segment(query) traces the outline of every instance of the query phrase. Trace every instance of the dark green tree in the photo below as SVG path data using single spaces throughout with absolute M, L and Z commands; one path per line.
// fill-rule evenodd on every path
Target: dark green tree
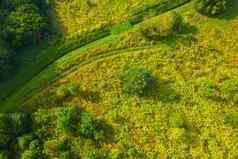
M 75 131 L 75 126 L 76 124 L 79 120 L 79 109 L 75 107 L 70 106 L 67 106 L 59 108 L 56 110 L 56 126 L 57 130 L 65 132 L 71 132 Z
M 122 91 L 130 95 L 147 95 L 152 90 L 156 83 L 156 80 L 152 73 L 146 69 L 142 68 L 133 68 L 126 70 L 122 73 L 121 77 L 122 87 Z
M 6 23 L 5 30 L 7 34 L 7 38 L 11 43 L 11 44 L 14 48 L 18 48 L 29 44 L 33 44 L 37 42 L 41 39 L 41 34 L 44 30 L 46 26 L 44 19 L 39 12 L 38 8 L 34 5 L 23 5 L 19 7 L 14 11 L 10 12 L 10 13 L 6 18 Z

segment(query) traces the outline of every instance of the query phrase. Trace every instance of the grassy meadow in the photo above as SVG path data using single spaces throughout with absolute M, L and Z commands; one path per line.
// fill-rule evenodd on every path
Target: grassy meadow
M 66 138 L 70 140 L 70 153 L 74 154 L 75 158 L 92 159 L 192 159 L 234 159 L 238 158 L 237 148 L 238 144 L 238 111 L 237 107 L 238 101 L 238 3 L 234 0 L 228 0 L 228 11 L 216 17 L 208 17 L 197 12 L 194 8 L 194 1 L 168 0 L 112 0 L 98 1 L 100 0 L 83 1 L 79 0 L 63 1 L 52 0 L 53 8 L 51 15 L 57 17 L 54 25 L 59 25 L 64 37 L 64 42 L 54 43 L 51 48 L 46 43 L 41 52 L 40 47 L 32 50 L 36 55 L 34 61 L 40 58 L 39 62 L 23 64 L 15 78 L 20 81 L 12 80 L 6 85 L 0 83 L 0 88 L 10 88 L 10 95 L 3 95 L 1 111 L 10 112 L 18 110 L 32 112 L 36 123 L 44 121 L 39 130 L 43 132 L 44 136 L 42 152 L 46 154 L 48 158 L 59 156 L 53 147 L 56 142 Z M 72 107 L 88 113 L 104 124 L 102 128 L 106 139 L 98 141 L 94 135 L 95 141 L 90 138 L 75 134 L 58 131 L 52 123 L 58 120 L 57 113 L 61 107 Z M 143 68 L 149 70 L 155 79 L 156 83 L 149 95 L 142 96 L 125 94 L 121 87 L 122 83 L 121 76 L 124 71 L 132 68 Z M 172 33 L 172 37 L 166 37 L 155 41 L 143 35 L 143 27 L 160 23 L 165 17 L 175 13 L 182 16 L 182 28 L 179 33 Z M 83 33 L 93 32 L 99 28 L 107 28 L 102 35 L 93 34 L 88 36 L 86 43 Z M 140 13 L 144 14 L 143 18 L 132 24 L 131 18 L 137 18 Z M 160 4 L 168 4 L 168 8 L 157 11 Z M 24 77 L 22 75 L 32 68 L 39 68 Z M 97 38 L 90 39 L 92 35 Z M 27 68 L 22 66 L 33 66 Z M 58 43 L 60 47 L 55 47 Z

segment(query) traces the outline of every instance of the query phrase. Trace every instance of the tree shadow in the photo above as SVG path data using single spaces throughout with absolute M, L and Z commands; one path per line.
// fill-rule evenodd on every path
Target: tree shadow
M 165 80 L 157 79 L 157 81 L 154 89 L 151 95 L 151 97 L 152 97 L 164 103 L 172 103 L 178 100 L 178 95 L 173 85 L 173 83 L 174 82 Z

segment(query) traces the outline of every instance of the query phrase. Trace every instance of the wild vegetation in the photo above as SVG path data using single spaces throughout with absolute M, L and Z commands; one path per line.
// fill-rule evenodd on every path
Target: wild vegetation
M 146 1 L 140 0 L 121 1 L 75 0 L 68 1 L 62 0 L 38 1 L 28 0 L 18 1 L 12 0 L 8 1 L 0 0 L 1 39 L 0 44 L 0 68 L 2 79 L 0 87 L 4 92 L 0 93 L 1 100 L 0 127 L 0 158 L 7 159 L 19 158 L 24 159 L 125 159 L 187 158 L 236 159 L 238 155 L 236 150 L 238 142 L 238 115 L 237 111 L 238 97 L 238 64 L 237 60 L 238 20 L 237 14 L 238 2 L 231 0 L 218 0 L 214 1 L 204 0 L 150 0 Z M 11 69 L 17 73 L 7 73 L 5 69 Z

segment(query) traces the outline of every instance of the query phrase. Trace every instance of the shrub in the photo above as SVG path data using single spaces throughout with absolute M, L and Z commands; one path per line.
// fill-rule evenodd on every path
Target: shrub
M 226 6 L 227 0 L 197 0 L 196 4 L 195 2 L 195 7 L 197 11 L 203 14 L 207 15 L 211 15 L 211 16 L 223 13 L 226 9 Z
M 121 78 L 122 84 L 122 91 L 130 95 L 148 95 L 151 91 L 155 85 L 156 81 L 154 76 L 151 73 L 151 72 L 145 69 L 141 68 L 131 68 L 133 69 L 125 70 L 122 74 Z
M 230 80 L 226 80 L 221 83 L 220 82 L 219 88 L 221 95 L 221 97 L 225 100 L 230 101 L 236 103 L 238 102 L 238 79 L 228 79 Z
M 68 88 L 68 90 L 70 94 L 70 95 L 75 96 L 79 94 L 80 88 L 79 84 L 75 82 L 73 82 L 69 84 L 67 90 Z
M 8 159 L 9 157 L 8 158 L 8 153 L 5 151 L 0 151 L 0 159 Z
M 82 112 L 80 116 L 80 118 L 79 133 L 83 136 L 88 138 L 92 138 L 98 141 L 103 139 L 104 137 L 104 132 L 101 127 L 99 121 L 93 118 L 89 113 L 83 112 Z
M 169 116 L 169 126 L 172 128 L 183 128 L 184 126 L 184 121 L 183 116 L 179 113 L 171 113 Z
M 63 155 L 66 151 L 67 153 L 70 149 L 70 142 L 68 138 L 64 136 L 62 137 L 60 137 L 56 139 L 50 140 L 44 143 L 44 153 L 50 157 L 48 158 L 52 158 L 57 156 L 61 156 L 62 153 L 63 157 L 65 155 Z M 68 153 L 65 154 L 66 155 Z
M 224 116 L 224 123 L 226 124 L 230 124 L 232 127 L 237 128 L 238 128 L 238 116 L 235 116 L 229 113 L 226 113 Z
M 177 32 L 180 32 L 182 24 L 182 17 L 178 14 L 175 12 L 170 12 L 170 13 L 163 15 L 158 18 L 153 20 L 148 23 L 145 23 L 141 29 L 143 35 L 148 38 L 154 40 L 159 40 L 162 38 L 169 37 L 173 35 Z
M 33 142 L 34 136 L 33 134 L 26 134 L 17 138 L 17 144 L 20 150 L 25 150 L 30 144 L 32 140 Z
M 75 130 L 75 126 L 78 120 L 79 114 L 79 110 L 75 107 L 69 106 L 65 106 L 67 107 L 62 107 L 57 109 L 56 112 L 56 128 L 60 131 L 69 132 L 73 132 Z
M 26 150 L 22 153 L 21 158 L 22 159 L 37 159 L 42 158 L 41 147 L 40 142 L 38 140 L 34 140 L 30 143 L 29 147 L 30 148 Z

